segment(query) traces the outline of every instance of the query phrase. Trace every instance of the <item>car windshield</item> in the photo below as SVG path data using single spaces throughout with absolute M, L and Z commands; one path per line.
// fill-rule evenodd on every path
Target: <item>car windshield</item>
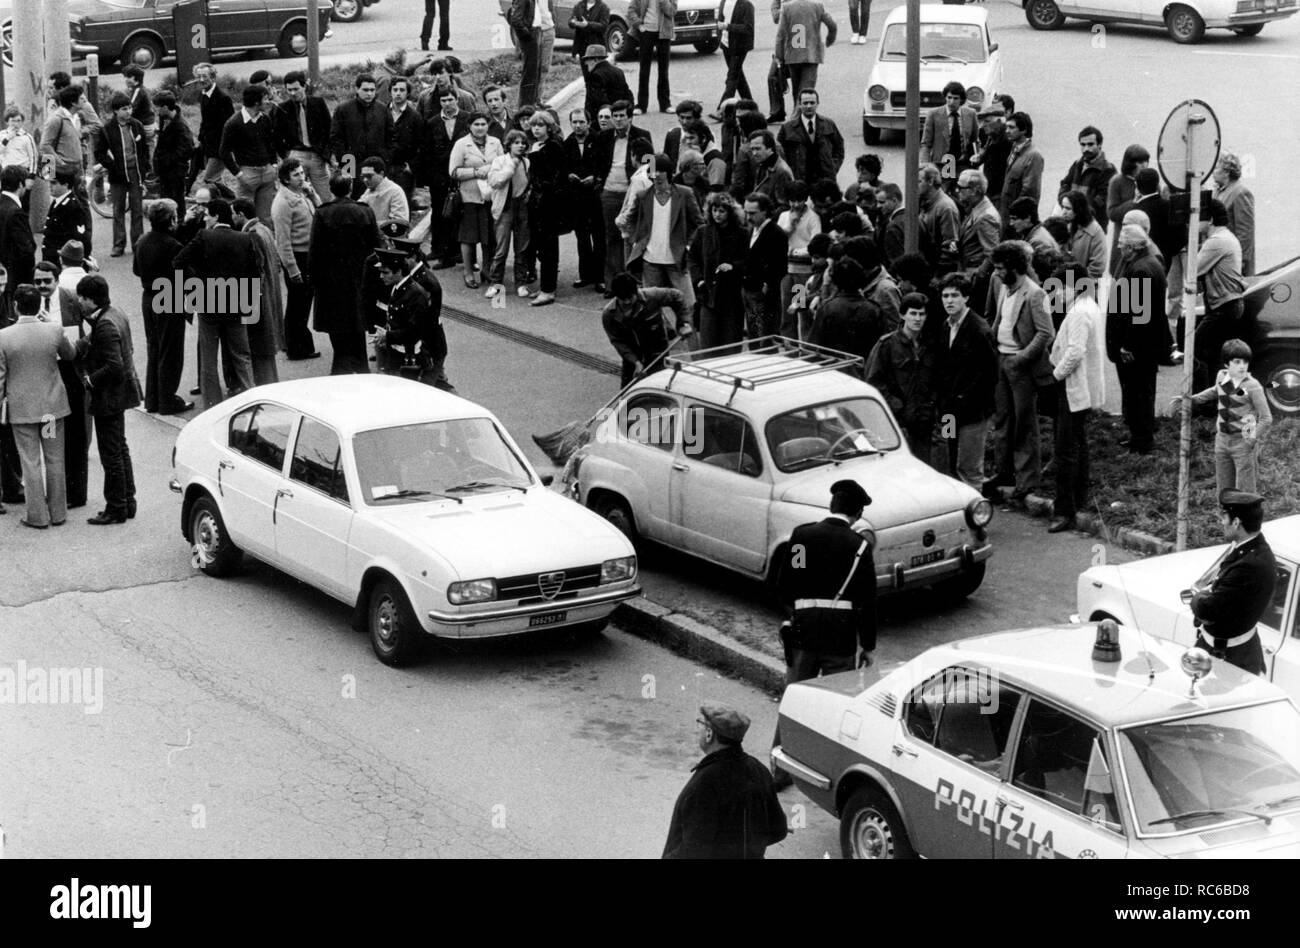
M 967 63 L 981 63 L 987 60 L 982 27 L 977 24 L 951 23 L 922 23 L 921 28 L 921 43 L 920 54 L 923 61 L 932 56 L 932 61 L 939 62 L 955 61 Z M 884 61 L 906 61 L 906 24 L 900 23 L 889 26 L 885 31 L 882 43 L 880 59 Z
M 1156 834 L 1173 833 L 1251 817 L 1266 821 L 1289 810 L 1300 809 L 1300 716 L 1289 702 L 1281 700 L 1265 704 L 1128 728 L 1119 731 L 1121 754 L 1140 832 Z
M 852 457 L 894 451 L 900 446 L 900 437 L 884 406 L 874 398 L 858 397 L 808 406 L 773 417 L 766 425 L 766 435 L 770 452 L 778 469 L 786 473 L 799 471 Z
M 353 439 L 353 448 L 362 496 L 370 506 L 421 502 L 445 497 L 456 499 L 478 492 L 527 488 L 533 479 L 519 456 L 490 418 L 476 417 L 422 423 L 360 432 Z

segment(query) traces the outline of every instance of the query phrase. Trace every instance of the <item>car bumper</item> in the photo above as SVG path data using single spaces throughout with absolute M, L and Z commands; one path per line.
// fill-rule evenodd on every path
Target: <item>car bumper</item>
M 993 550 L 991 542 L 979 547 L 964 545 L 946 558 L 935 562 L 907 568 L 901 563 L 877 568 L 877 589 L 901 589 L 927 585 L 958 576 L 991 557 Z
M 831 785 L 831 779 L 808 766 L 796 760 L 784 752 L 780 745 L 773 747 L 770 753 L 771 761 L 774 767 L 786 772 L 796 779 L 822 791 L 829 790 Z
M 719 31 L 715 25 L 702 25 L 698 26 L 676 27 L 672 41 L 673 45 L 680 44 L 703 42 L 718 37 Z
M 635 585 L 600 592 L 572 599 L 473 612 L 446 612 L 431 610 L 426 613 L 426 628 L 434 635 L 453 638 L 485 638 L 515 635 L 540 629 L 565 627 L 600 620 L 609 616 L 618 604 L 641 595 L 641 586 Z M 533 617 L 563 613 L 563 619 L 539 625 L 532 624 Z
M 1297 8 L 1292 7 L 1274 10 L 1258 10 L 1229 15 L 1227 17 L 1208 19 L 1206 23 L 1207 28 L 1234 28 L 1256 24 L 1263 24 L 1287 18 L 1294 15 L 1298 12 Z
M 906 128 L 906 112 L 902 110 L 894 110 L 886 104 L 882 110 L 865 109 L 863 113 L 863 119 L 875 128 L 893 130 L 902 130 Z
M 70 46 L 73 57 L 83 57 L 91 54 L 95 54 L 99 53 L 100 47 L 94 44 L 85 43 L 78 41 L 72 41 Z

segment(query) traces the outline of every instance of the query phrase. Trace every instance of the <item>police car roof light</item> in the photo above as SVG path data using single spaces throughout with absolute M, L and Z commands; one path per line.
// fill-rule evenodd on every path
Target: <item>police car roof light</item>
M 1098 623 L 1092 654 L 1092 660 L 1102 662 L 1117 662 L 1121 660 L 1118 625 L 1113 619 L 1104 619 Z

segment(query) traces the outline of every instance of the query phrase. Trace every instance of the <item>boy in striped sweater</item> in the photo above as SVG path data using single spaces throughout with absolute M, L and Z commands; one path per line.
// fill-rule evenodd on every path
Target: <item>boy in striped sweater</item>
M 1217 431 L 1214 450 L 1217 492 L 1234 489 L 1253 493 L 1257 491 L 1257 464 L 1260 442 L 1272 421 L 1271 414 L 1262 385 L 1250 375 L 1248 369 L 1252 353 L 1250 347 L 1241 339 L 1230 339 L 1223 344 L 1221 355 L 1225 368 L 1220 370 L 1213 385 L 1192 396 L 1193 405 L 1204 405 L 1217 401 Z M 1171 399 L 1176 411 L 1181 405 L 1181 396 Z

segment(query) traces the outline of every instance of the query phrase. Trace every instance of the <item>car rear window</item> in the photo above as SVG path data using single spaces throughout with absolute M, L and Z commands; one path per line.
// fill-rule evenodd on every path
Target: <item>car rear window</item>
M 274 405 L 260 404 L 232 417 L 229 442 L 231 448 L 278 471 L 283 469 L 290 436 L 297 416 L 289 409 Z

